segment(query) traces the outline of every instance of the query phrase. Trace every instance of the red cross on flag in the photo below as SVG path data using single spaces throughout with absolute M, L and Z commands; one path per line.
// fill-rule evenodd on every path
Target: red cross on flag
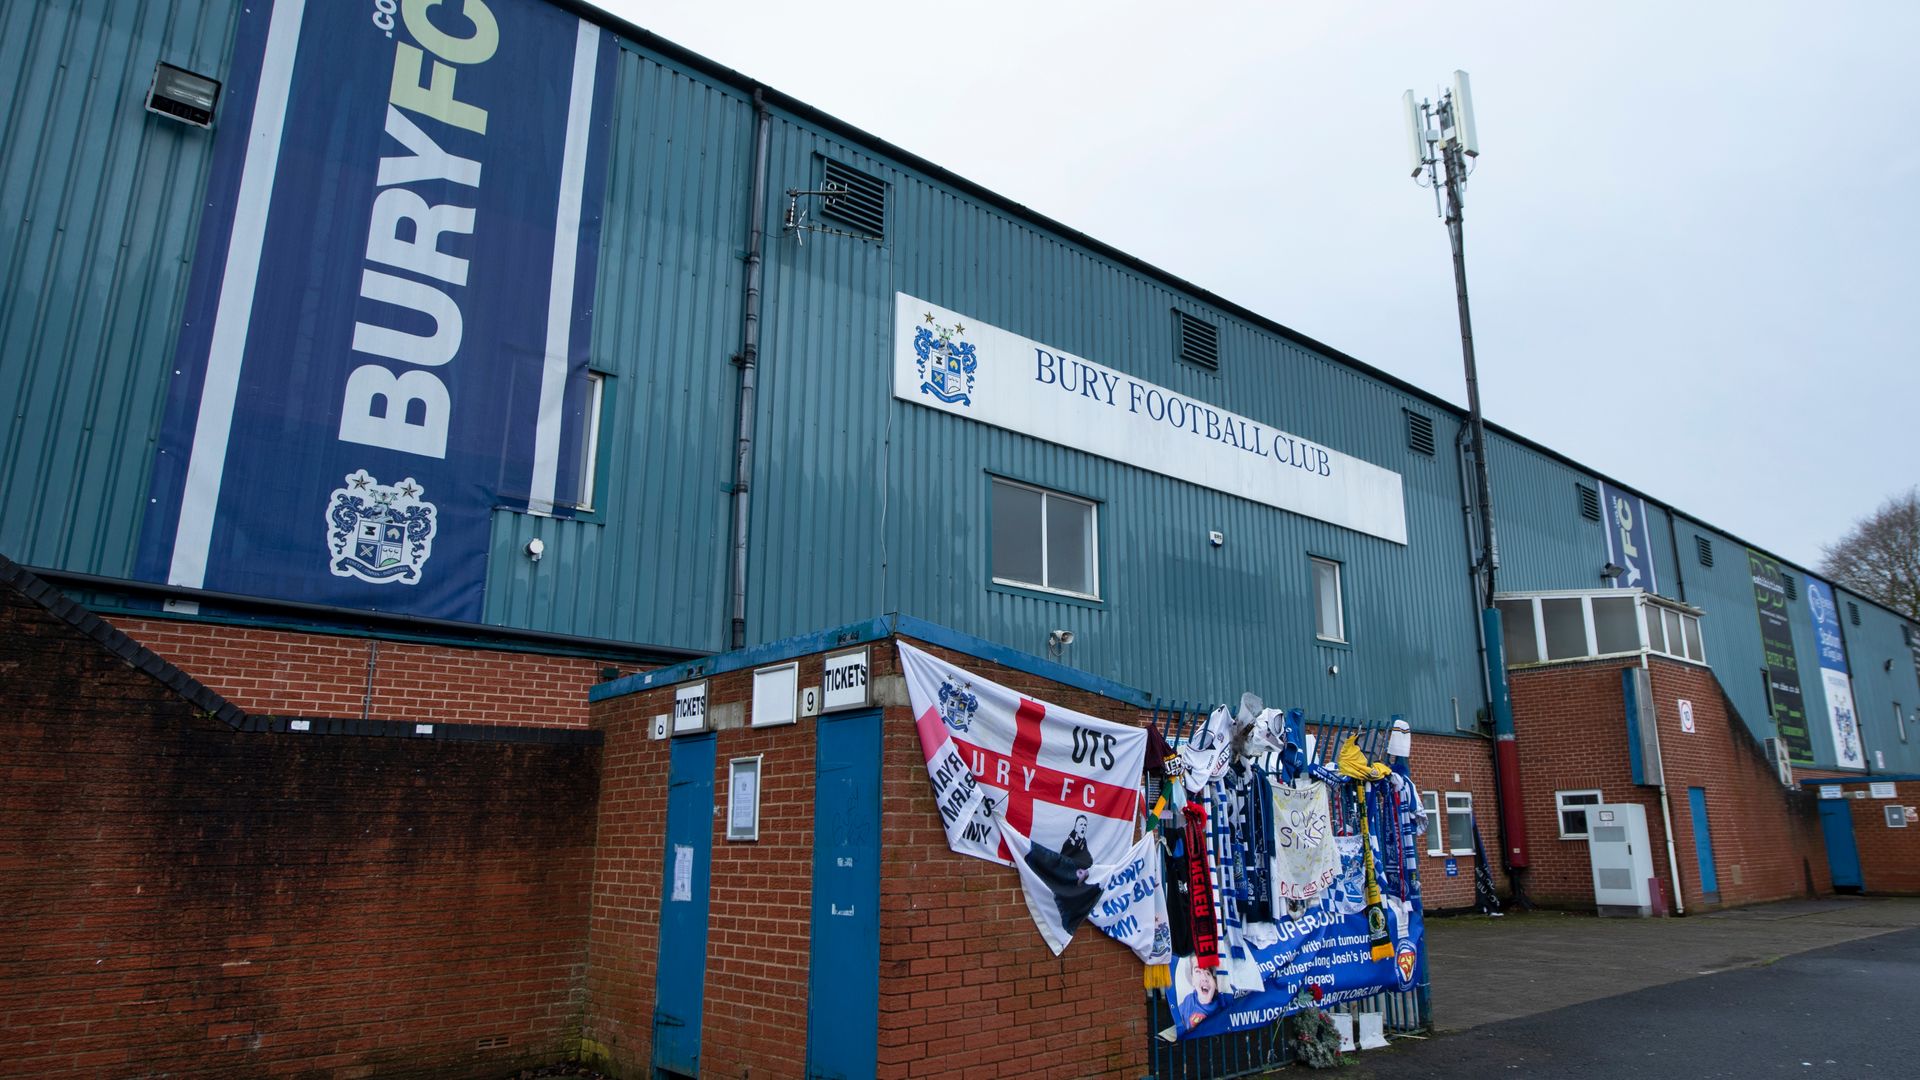
M 1025 837 L 1082 869 L 1119 862 L 1133 843 L 1147 737 L 1144 731 L 1036 700 L 946 662 L 902 641 L 898 647 L 923 753 L 950 847 L 959 853 L 1012 865 L 1012 859 L 994 820 L 996 811 Z

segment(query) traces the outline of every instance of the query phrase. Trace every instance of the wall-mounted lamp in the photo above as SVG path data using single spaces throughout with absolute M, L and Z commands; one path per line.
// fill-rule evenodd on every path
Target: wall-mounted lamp
M 1626 572 L 1625 568 L 1617 564 L 1609 562 L 1600 570 L 1600 575 L 1603 580 L 1611 581 L 1617 579 Z
M 1890 657 L 1883 662 L 1883 671 L 1890 672 L 1894 663 Z
M 201 128 L 210 128 L 221 86 L 220 81 L 159 61 L 146 103 L 147 110 Z
M 525 548 L 526 554 L 530 561 L 537 562 L 541 560 L 544 550 L 544 544 L 542 540 L 536 537 L 528 541 Z

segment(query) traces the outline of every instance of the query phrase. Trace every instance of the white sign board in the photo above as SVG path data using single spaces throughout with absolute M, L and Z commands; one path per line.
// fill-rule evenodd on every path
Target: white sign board
M 822 712 L 864 707 L 870 704 L 868 648 L 827 655 L 824 663 Z
M 1677 709 L 1680 719 L 1680 725 L 1683 733 L 1693 734 L 1697 731 L 1693 713 L 1693 709 L 1691 701 L 1687 699 L 1677 699 Z
M 678 687 L 675 692 L 675 700 L 672 723 L 672 732 L 676 735 L 706 731 L 707 682 L 702 681 Z
M 1819 798 L 1825 800 L 1836 800 L 1845 798 L 1845 792 L 1837 785 L 1821 785 L 1819 788 Z
M 1271 424 L 1222 409 L 898 292 L 894 331 L 893 384 L 896 398 L 1127 464 L 1402 544 L 1408 543 L 1401 474 L 1274 428 Z
M 680 902 L 690 902 L 692 898 L 693 849 L 691 845 L 673 844 L 674 862 L 671 901 Z
M 1897 798 L 1897 788 L 1895 783 L 1889 782 L 1870 782 L 1869 787 L 1869 797 L 1873 799 L 1892 799 Z
M 798 673 L 798 663 L 788 663 L 772 667 L 757 669 L 754 674 L 752 709 L 749 726 L 760 727 L 792 723 L 796 721 L 796 708 Z
M 759 796 L 762 755 L 732 759 L 729 764 L 728 814 L 727 841 L 752 841 L 758 838 Z

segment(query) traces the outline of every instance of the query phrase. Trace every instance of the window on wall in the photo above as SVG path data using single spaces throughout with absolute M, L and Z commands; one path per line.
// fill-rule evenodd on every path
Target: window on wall
M 1473 855 L 1473 833 L 1472 792 L 1447 792 L 1445 796 L 1447 834 L 1451 839 L 1450 853 L 1454 855 Z
M 1907 722 L 1901 706 L 1897 701 L 1892 704 L 1898 737 L 1902 743 L 1908 742 Z
M 1556 791 L 1556 805 L 1559 822 L 1559 838 L 1564 839 L 1585 839 L 1589 837 L 1586 807 L 1597 805 L 1603 801 L 1601 791 L 1597 790 Z
M 1445 832 L 1440 812 L 1440 793 L 1431 789 L 1422 793 L 1422 800 L 1428 823 L 1426 851 L 1428 855 L 1439 856 L 1446 854 L 1444 839 Z
M 1341 590 L 1341 564 L 1330 560 L 1314 557 L 1310 561 L 1312 570 L 1316 636 L 1321 640 L 1345 642 L 1344 611 Z
M 1088 500 L 995 477 L 992 481 L 992 578 L 997 583 L 1051 591 L 1088 599 L 1098 599 L 1097 521 L 1096 504 Z
M 600 372 L 590 371 L 587 377 L 584 416 L 585 423 L 581 425 L 581 441 L 579 449 L 580 471 L 576 502 L 577 509 L 582 512 L 592 512 L 596 506 L 597 462 L 606 387 L 608 376 Z

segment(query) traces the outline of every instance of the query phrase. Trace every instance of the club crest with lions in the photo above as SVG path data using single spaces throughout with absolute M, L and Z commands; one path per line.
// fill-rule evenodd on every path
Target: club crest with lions
M 951 328 L 937 324 L 932 312 L 925 314 L 926 326 L 917 327 L 914 342 L 918 371 L 922 381 L 920 390 L 945 402 L 970 406 L 978 361 L 974 344 L 960 339 L 965 327 L 957 322 Z
M 423 500 L 424 490 L 411 476 L 394 485 L 383 485 L 362 469 L 345 477 L 345 486 L 333 490 L 327 511 L 329 569 L 334 576 L 355 578 L 371 583 L 416 583 L 430 554 L 436 527 L 436 506 Z

